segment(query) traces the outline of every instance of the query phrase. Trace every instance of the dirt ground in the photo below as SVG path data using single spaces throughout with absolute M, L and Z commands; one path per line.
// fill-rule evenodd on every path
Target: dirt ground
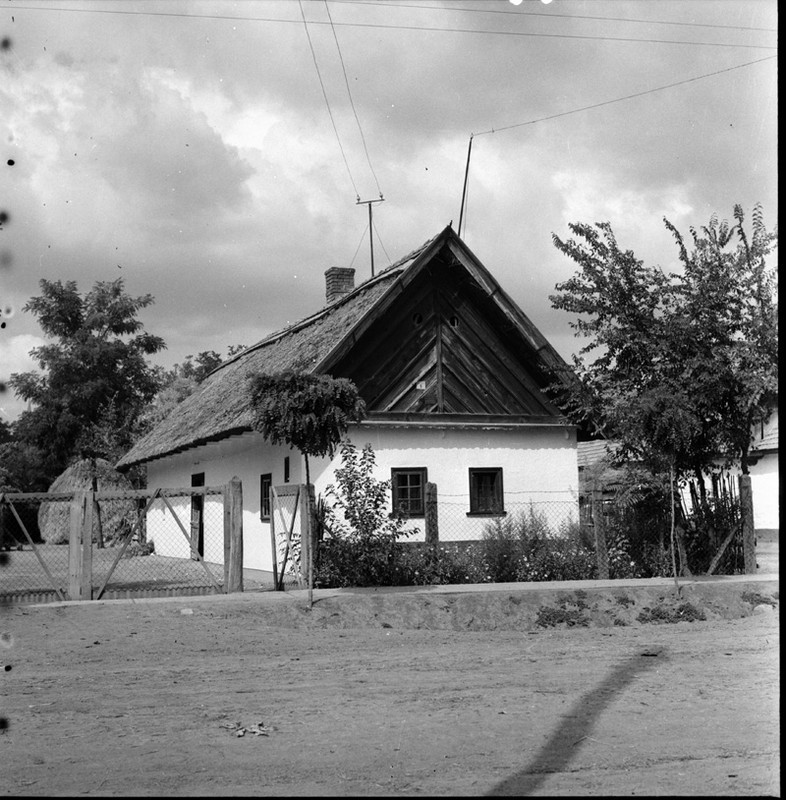
M 690 584 L 677 598 L 671 585 L 640 583 L 600 588 L 514 585 L 480 590 L 317 592 L 309 610 L 305 591 L 0 608 L 0 658 L 4 664 L 0 713 L 9 723 L 0 736 L 1 791 L 5 795 L 189 796 L 200 795 L 332 796 L 527 795 L 779 795 L 779 605 L 777 580 L 747 583 L 722 581 Z

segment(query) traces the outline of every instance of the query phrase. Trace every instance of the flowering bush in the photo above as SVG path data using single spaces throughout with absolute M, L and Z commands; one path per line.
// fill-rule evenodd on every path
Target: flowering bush
M 594 551 L 584 537 L 578 524 L 564 526 L 556 533 L 551 530 L 543 516 L 531 508 L 526 512 L 522 512 L 512 517 L 493 521 L 484 531 L 482 543 L 487 582 L 571 580 L 591 579 L 597 576 L 597 570 Z

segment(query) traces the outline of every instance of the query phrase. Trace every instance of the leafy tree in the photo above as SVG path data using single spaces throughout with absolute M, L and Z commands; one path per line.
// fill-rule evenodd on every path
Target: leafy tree
M 365 403 L 359 396 L 354 383 L 348 379 L 288 371 L 276 374 L 259 374 L 251 377 L 249 383 L 255 418 L 253 424 L 273 444 L 287 444 L 299 450 L 305 458 L 306 472 L 306 483 L 310 483 L 309 456 L 332 456 L 350 424 L 361 420 L 365 414 Z
M 742 208 L 736 206 L 734 226 L 713 217 L 700 233 L 692 229 L 693 249 L 689 252 L 675 226 L 664 220 L 678 243 L 683 272 L 666 275 L 661 269 L 644 265 L 630 250 L 621 250 L 609 223 L 569 225 L 576 238 L 565 241 L 553 234 L 554 245 L 581 267 L 571 279 L 556 286 L 551 305 L 577 315 L 571 326 L 589 341 L 574 358 L 574 370 L 579 379 L 563 396 L 567 411 L 577 423 L 591 422 L 597 432 L 621 442 L 622 456 L 645 462 L 655 471 L 673 468 L 678 477 L 693 472 L 698 478 L 721 454 L 739 460 L 745 472 L 754 422 L 768 417 L 775 405 L 777 393 L 777 303 L 774 271 L 765 262 L 776 245 L 777 233 L 766 232 L 759 206 L 753 212 L 753 236 L 746 235 Z
M 301 452 L 305 458 L 306 484 L 310 484 L 309 456 L 333 456 L 336 448 L 352 422 L 359 421 L 365 415 L 365 405 L 352 381 L 342 378 L 289 371 L 277 374 L 257 374 L 248 379 L 254 416 L 253 427 L 262 432 L 267 440 L 274 444 L 288 444 Z M 308 573 L 309 607 L 313 604 L 313 557 L 309 560 Z M 313 509 L 309 508 L 307 523 L 308 541 L 313 545 Z
M 36 448 L 45 460 L 49 479 L 57 475 L 76 457 L 104 455 L 94 449 L 100 437 L 90 432 L 95 424 L 114 425 L 113 449 L 130 446 L 130 433 L 135 418 L 159 388 L 156 374 L 145 358 L 166 347 L 162 339 L 146 332 L 137 316 L 139 311 L 154 302 L 150 294 L 132 298 L 125 291 L 122 279 L 112 281 L 100 281 L 84 296 L 78 292 L 76 282 L 40 280 L 41 296 L 33 297 L 22 310 L 35 314 L 45 335 L 54 341 L 30 351 L 42 371 L 12 375 L 9 383 L 19 397 L 31 402 L 33 407 L 22 414 L 13 428 L 18 443 Z
M 684 277 L 679 286 L 678 307 L 690 336 L 683 351 L 685 367 L 700 414 L 714 429 L 716 450 L 739 462 L 743 474 L 749 474 L 748 456 L 755 424 L 767 420 L 777 404 L 778 370 L 778 332 L 777 273 L 766 261 L 777 246 L 777 232 L 767 232 L 760 205 L 753 209 L 751 236 L 745 231 L 743 210 L 738 204 L 734 209 L 735 224 L 731 225 L 713 215 L 708 226 L 690 230 L 693 246 L 689 252 L 681 235 L 672 224 L 664 220 L 678 245 Z
M 12 428 L 11 424 L 0 418 L 0 444 L 2 444 L 11 441 L 13 437 L 12 432 Z
M 224 362 L 219 353 L 211 350 L 199 352 L 196 356 L 188 354 L 182 364 L 177 363 L 170 369 L 156 368 L 160 387 L 157 393 L 141 412 L 137 421 L 134 437 L 138 439 L 166 418 L 177 405 L 194 392 L 210 373 Z M 245 349 L 244 345 L 229 345 L 227 359 Z
M 577 315 L 571 326 L 589 341 L 573 359 L 578 380 L 562 391 L 566 411 L 578 424 L 590 422 L 598 432 L 621 443 L 620 459 L 641 461 L 653 471 L 670 474 L 673 539 L 674 533 L 674 484 L 680 478 L 693 474 L 706 505 L 703 475 L 713 469 L 720 455 L 738 462 L 746 474 L 755 421 L 766 420 L 777 402 L 777 290 L 775 272 L 766 262 L 777 245 L 777 232 L 767 232 L 759 205 L 754 210 L 751 236 L 745 231 L 742 207 L 735 205 L 733 225 L 714 216 L 706 227 L 691 229 L 692 243 L 690 250 L 673 224 L 663 219 L 678 244 L 681 272 L 666 274 L 659 268 L 647 266 L 630 251 L 620 249 L 609 223 L 569 225 L 576 238 L 564 240 L 553 234 L 554 245 L 580 266 L 574 277 L 556 286 L 551 305 Z

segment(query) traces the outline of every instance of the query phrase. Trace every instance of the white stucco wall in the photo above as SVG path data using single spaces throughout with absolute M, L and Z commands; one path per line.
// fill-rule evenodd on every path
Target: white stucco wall
M 754 525 L 756 529 L 779 529 L 779 476 L 778 453 L 770 453 L 762 456 L 750 469 L 754 511 Z
M 504 506 L 508 514 L 532 510 L 545 516 L 556 531 L 560 522 L 578 514 L 578 475 L 575 432 L 566 428 L 527 428 L 508 430 L 405 429 L 360 425 L 350 430 L 349 437 L 359 450 L 370 442 L 376 455 L 376 478 L 390 480 L 392 468 L 427 467 L 427 480 L 437 485 L 439 504 L 439 532 L 441 541 L 479 539 L 490 517 L 469 517 L 469 468 L 502 468 L 503 474 Z M 327 485 L 333 481 L 334 469 L 341 464 L 338 452 L 331 465 L 322 465 L 318 476 L 311 472 L 317 495 L 324 492 Z M 415 519 L 408 527 L 419 527 L 419 534 L 409 541 L 424 540 L 423 519 Z
M 304 482 L 301 458 L 297 452 L 285 447 L 274 447 L 267 443 L 260 434 L 248 433 L 151 462 L 148 466 L 148 487 L 153 488 L 190 487 L 192 474 L 204 473 L 206 486 L 224 485 L 236 476 L 241 480 L 243 488 L 243 536 L 244 566 L 248 568 L 272 570 L 272 555 L 269 523 L 260 520 L 260 474 L 271 472 L 274 486 L 284 484 L 284 459 L 289 456 L 290 468 L 290 484 Z M 155 542 L 156 553 L 188 557 L 188 544 L 176 524 L 162 516 L 148 519 L 148 538 Z M 205 508 L 205 559 L 223 563 L 223 508 L 213 510 L 208 506 L 221 504 L 221 499 L 207 496 Z M 178 513 L 187 527 L 190 516 L 190 501 L 184 497 L 178 504 Z M 209 543 L 220 543 L 220 549 L 211 548 L 211 558 L 207 558 Z
M 427 479 L 438 486 L 440 541 L 453 541 L 479 538 L 489 517 L 469 517 L 469 468 L 502 468 L 505 509 L 508 515 L 531 510 L 545 517 L 555 532 L 561 523 L 578 517 L 578 474 L 575 431 L 567 428 L 535 427 L 510 430 L 403 429 L 361 424 L 350 429 L 349 437 L 359 449 L 370 442 L 376 455 L 376 478 L 389 480 L 392 467 L 427 467 Z M 269 524 L 260 520 L 259 475 L 271 472 L 274 486 L 284 484 L 284 457 L 290 458 L 290 484 L 306 481 L 301 455 L 286 447 L 270 447 L 259 434 L 249 433 L 152 462 L 148 466 L 148 487 L 190 486 L 191 474 L 204 472 L 206 486 L 223 485 L 236 476 L 243 482 L 244 567 L 271 571 L 272 559 Z M 148 536 L 156 542 L 156 553 L 188 556 L 188 545 L 183 534 L 172 525 L 165 527 L 162 520 L 149 519 Z M 338 451 L 333 459 L 310 459 L 310 472 L 317 496 L 324 493 L 341 461 Z M 419 527 L 419 534 L 410 541 L 424 540 L 423 519 L 414 519 L 408 527 Z M 205 541 L 223 542 L 222 530 L 209 534 L 206 527 Z M 190 501 L 182 500 L 182 518 L 188 525 Z M 205 526 L 213 519 L 206 509 Z M 218 564 L 223 560 L 223 551 L 217 553 Z

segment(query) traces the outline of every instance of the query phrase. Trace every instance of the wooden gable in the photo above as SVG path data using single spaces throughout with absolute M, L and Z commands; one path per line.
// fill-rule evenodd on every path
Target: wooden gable
M 396 414 L 485 415 L 524 418 L 554 418 L 562 415 L 545 395 L 545 387 L 554 380 L 542 351 L 554 352 L 534 327 L 452 232 L 448 230 L 390 290 L 378 309 L 326 365 L 332 375 L 352 378 L 371 413 Z

